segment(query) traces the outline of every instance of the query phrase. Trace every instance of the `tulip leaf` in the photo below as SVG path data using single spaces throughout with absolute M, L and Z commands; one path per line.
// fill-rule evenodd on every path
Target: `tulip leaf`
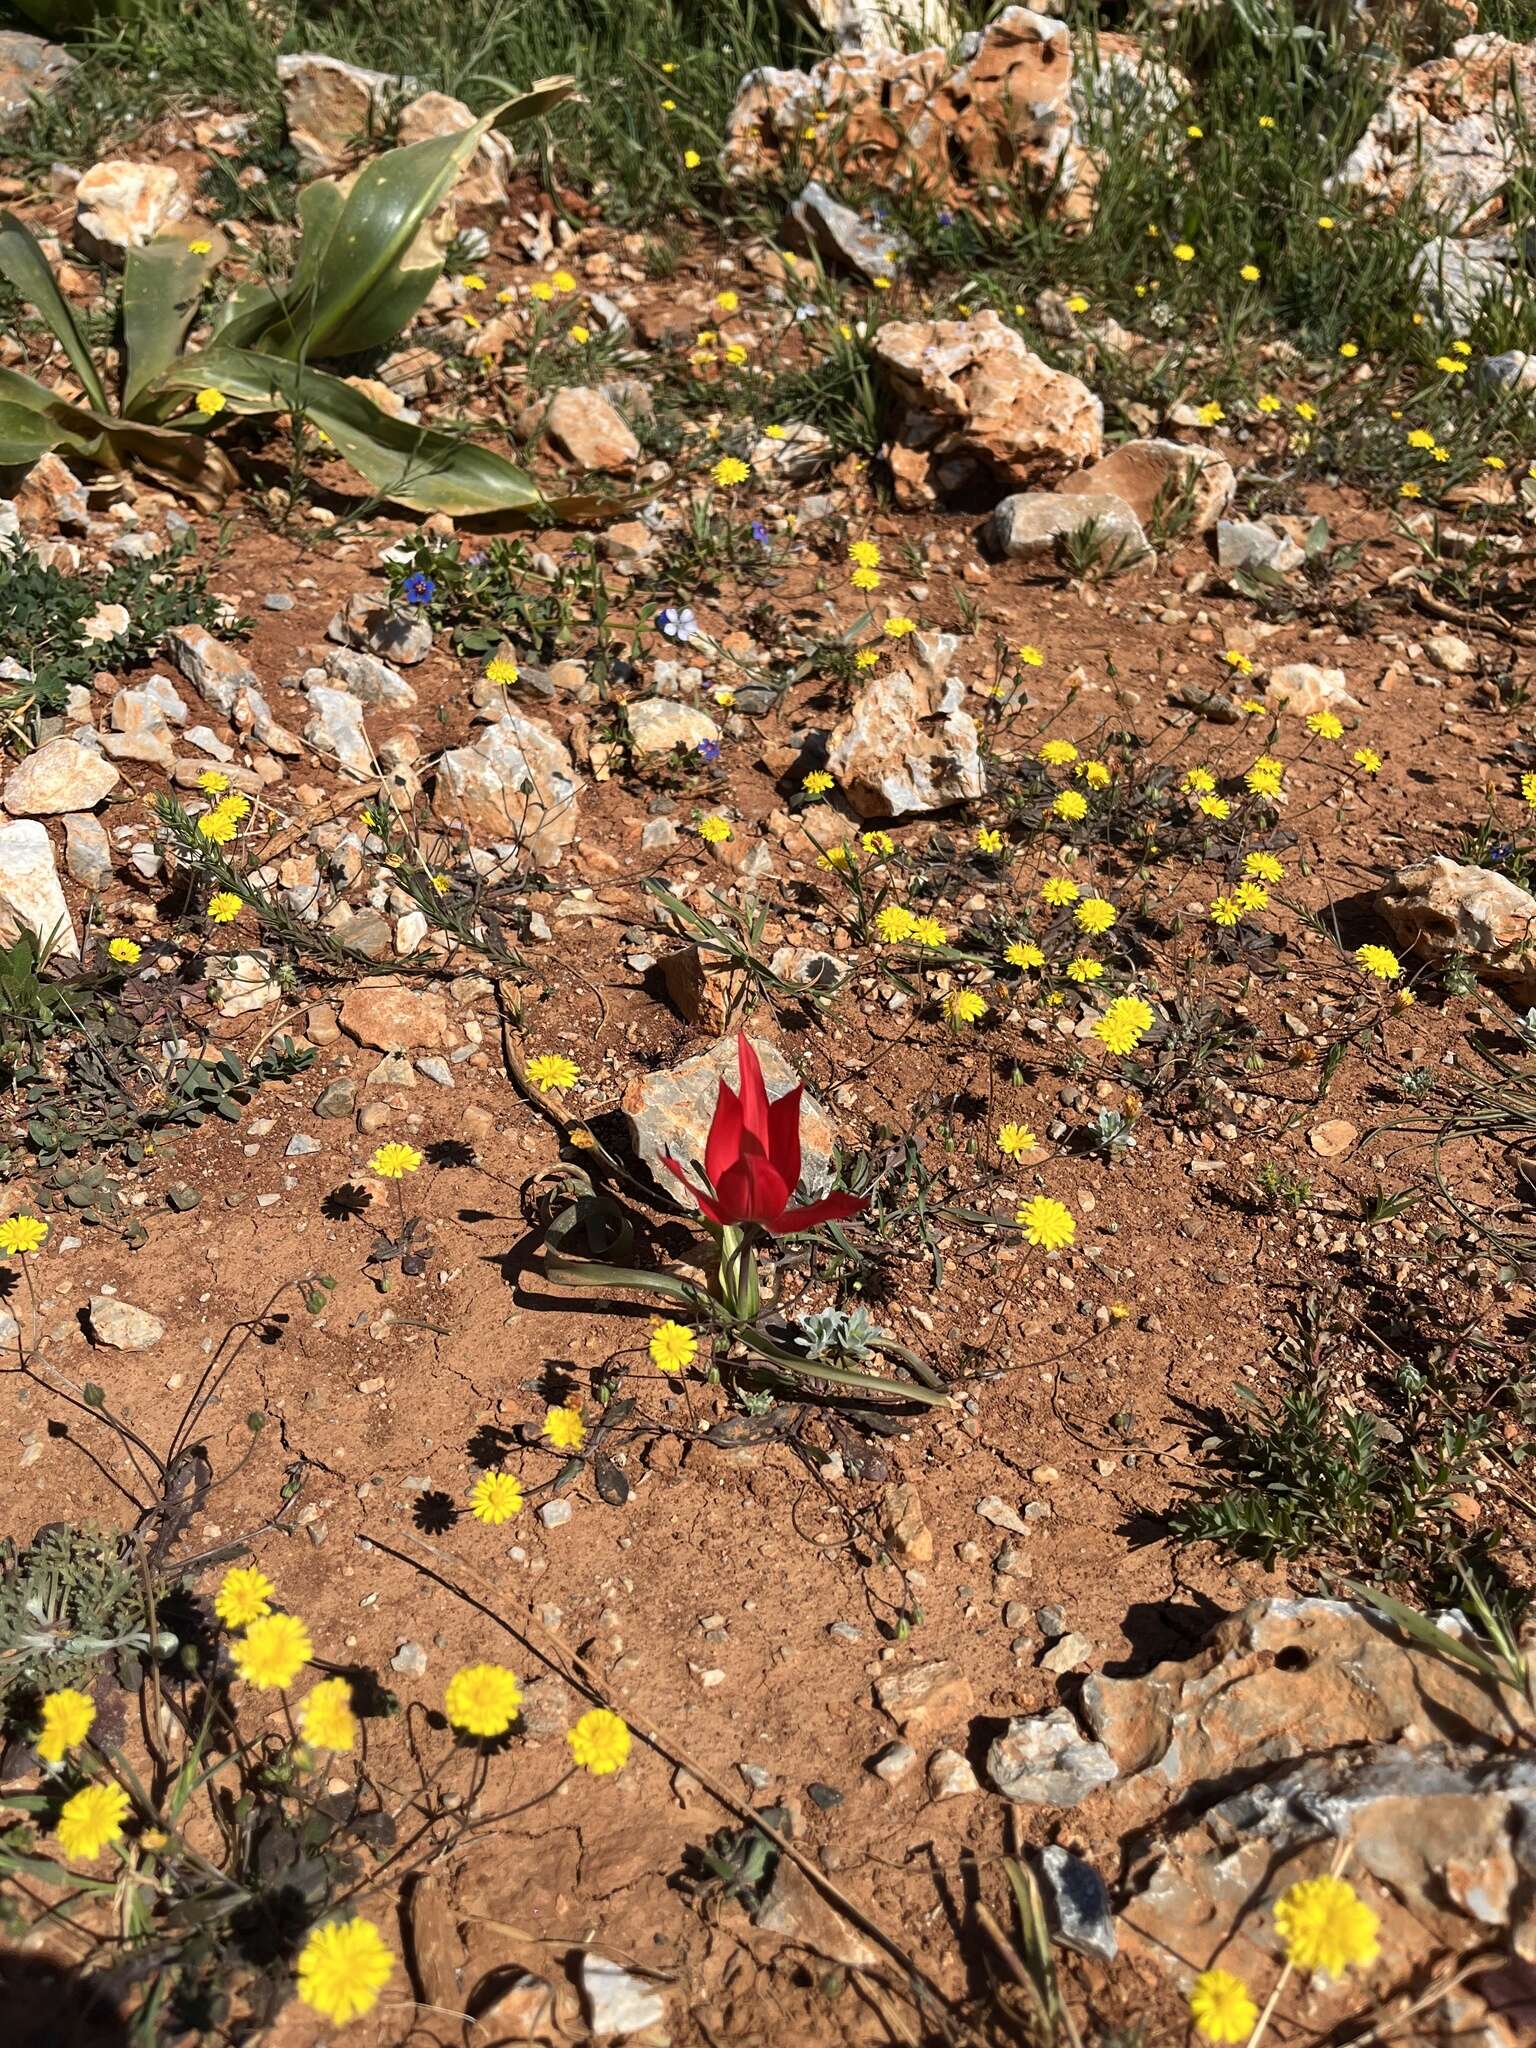
M 197 253 L 185 238 L 165 237 L 126 253 L 120 310 L 125 358 L 125 374 L 122 402 L 124 412 L 133 412 L 138 396 L 174 362 L 180 354 L 198 309 L 212 252 Z
M 881 1346 L 914 1368 L 919 1383 L 882 1377 L 808 1358 L 777 1343 L 758 1326 L 729 1316 L 702 1288 L 675 1275 L 607 1263 L 603 1260 L 575 1255 L 568 1249 L 579 1231 L 590 1238 L 596 1224 L 619 1251 L 627 1245 L 629 1226 L 612 1202 L 604 1198 L 578 1200 L 554 1217 L 545 1231 L 544 1274 L 551 1284 L 594 1291 L 621 1290 L 661 1295 L 700 1319 L 717 1323 L 725 1335 L 741 1342 L 758 1357 L 798 1382 L 814 1382 L 864 1397 L 896 1398 L 924 1406 L 948 1406 L 952 1398 L 935 1376 L 905 1348 L 881 1336 Z
M 7 210 L 0 210 L 0 272 L 24 299 L 39 314 L 61 344 L 92 406 L 103 413 L 109 409 L 107 396 L 71 310 L 59 288 L 48 263 L 30 229 Z

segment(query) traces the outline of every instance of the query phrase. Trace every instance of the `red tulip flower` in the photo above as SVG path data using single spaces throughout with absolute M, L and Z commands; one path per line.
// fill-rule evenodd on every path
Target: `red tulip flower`
M 839 1192 L 797 1207 L 793 1201 L 801 1170 L 800 1124 L 802 1089 L 799 1083 L 773 1103 L 768 1100 L 759 1061 L 745 1034 L 738 1033 L 740 1094 L 721 1079 L 704 1159 L 708 1188 L 693 1185 L 676 1159 L 664 1157 L 663 1164 L 688 1188 L 708 1222 L 725 1231 L 754 1225 L 770 1235 L 781 1236 L 809 1229 L 823 1222 L 845 1220 L 868 1208 L 867 1198 Z

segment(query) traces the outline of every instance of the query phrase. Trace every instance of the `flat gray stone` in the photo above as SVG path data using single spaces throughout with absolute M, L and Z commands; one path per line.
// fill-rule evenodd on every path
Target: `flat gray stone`
M 894 278 L 904 270 L 912 248 L 906 236 L 892 227 L 879 228 L 865 223 L 853 210 L 834 199 L 821 182 L 808 182 L 790 208 L 782 231 L 786 245 L 800 252 L 815 255 L 834 268 L 850 271 L 870 282 L 879 277 Z
M 1222 520 L 1216 527 L 1216 555 L 1218 566 L 1229 571 L 1267 569 L 1283 575 L 1299 566 L 1304 559 L 1302 551 L 1288 535 L 1263 522 L 1244 520 Z
M 1227 460 L 1211 448 L 1159 438 L 1126 441 L 1096 463 L 1061 482 L 1060 495 L 1108 494 L 1125 502 L 1144 529 L 1160 519 L 1165 531 L 1173 528 L 1182 516 L 1182 530 L 1198 535 L 1209 530 L 1227 508 L 1235 493 L 1235 475 Z
M 92 1296 L 88 1311 L 91 1335 L 95 1342 L 108 1348 L 130 1352 L 143 1352 L 153 1349 L 165 1335 L 165 1326 L 159 1318 L 114 1296 Z
M 908 1775 L 916 1762 L 916 1753 L 910 1744 L 903 1741 L 895 1741 L 885 1746 L 872 1760 L 869 1767 L 874 1774 L 888 1784 L 896 1784 Z
M 99 750 L 60 736 L 48 741 L 14 767 L 4 786 L 3 807 L 14 816 L 37 817 L 91 809 L 115 788 L 120 779 L 119 770 Z
M 112 870 L 111 846 L 105 828 L 97 817 L 87 812 L 66 813 L 63 818 L 66 841 L 65 860 L 71 878 L 89 888 L 98 888 L 110 877 Z
M 1030 1852 L 1042 1881 L 1047 1911 L 1055 1939 L 1070 1950 L 1107 1964 L 1116 1961 L 1118 1944 L 1107 1888 L 1095 1867 L 1086 1860 L 1055 1844 Z
M 75 61 L 65 50 L 39 36 L 17 31 L 4 31 L 0 33 L 0 130 L 22 127 L 30 113 L 34 100 L 52 97 L 76 68 Z
M 79 959 L 79 942 L 62 889 L 48 833 L 42 824 L 31 819 L 0 824 L 0 934 L 12 941 L 23 928 L 31 932 L 41 946 L 51 943 L 55 951 L 65 958 Z
M 985 776 L 976 721 L 964 707 L 965 681 L 950 671 L 961 645 L 956 635 L 920 632 L 901 642 L 900 662 L 862 684 L 851 706 L 828 737 L 827 766 L 839 790 L 862 818 L 894 817 L 941 810 L 984 794 Z
M 1106 570 L 1112 562 L 1119 571 L 1130 567 L 1151 553 L 1141 523 L 1121 498 L 1107 492 L 1082 492 L 1072 496 L 1048 492 L 1022 492 L 1003 499 L 991 516 L 990 533 L 993 544 L 1006 559 L 1040 563 L 1057 561 L 1063 542 L 1086 528 L 1094 528 L 1100 544 L 1098 567 Z
M 1477 366 L 1477 374 L 1480 380 L 1503 389 L 1525 391 L 1536 390 L 1536 355 L 1520 350 L 1512 350 L 1495 356 L 1486 358 Z
M 413 666 L 425 658 L 434 643 L 431 623 L 421 612 L 397 613 L 367 592 L 355 593 L 329 623 L 326 637 L 344 646 L 368 652 L 398 666 Z
M 1516 236 L 1507 231 L 1479 237 L 1442 236 L 1423 245 L 1413 260 L 1410 271 L 1421 310 L 1437 322 L 1454 329 L 1470 328 L 1487 300 L 1512 298 L 1518 290 L 1520 265 Z
M 389 921 L 382 913 L 369 907 L 364 907 L 341 920 L 334 928 L 333 936 L 350 950 L 376 961 L 384 961 L 392 952 L 393 934 Z
M 417 704 L 417 694 L 413 686 L 389 663 L 363 649 L 344 647 L 327 651 L 324 663 L 325 674 L 340 687 L 348 691 L 363 704 L 410 710 Z
M 580 1969 L 582 1990 L 593 2035 L 598 2039 L 620 2039 L 662 2024 L 666 2015 L 666 2001 L 659 1991 L 612 1960 L 590 1950 L 581 1956 Z
M 696 1207 L 687 1191 L 661 1163 L 670 1153 L 695 1177 L 702 1160 L 722 1078 L 734 1088 L 738 1085 L 738 1057 L 736 1036 L 730 1036 L 672 1070 L 636 1076 L 626 1088 L 622 1104 L 633 1148 L 660 1187 L 687 1210 Z M 812 1096 L 802 1097 L 801 1132 L 802 1154 L 801 1193 L 808 1198 L 819 1197 L 831 1187 L 835 1132 L 825 1110 Z M 769 1101 L 777 1101 L 800 1080 L 778 1048 L 754 1037 L 751 1042 L 759 1060 Z
M 991 1495 L 983 1498 L 976 1505 L 975 1513 L 991 1525 L 1021 1536 L 1029 1535 L 1028 1526 L 1016 1510 L 1000 1496 Z
M 437 762 L 432 814 L 441 822 L 462 825 L 493 838 L 516 841 L 529 859 L 544 866 L 555 866 L 577 833 L 577 797 L 584 786 L 567 748 L 550 727 L 539 720 L 510 710 L 469 746 L 446 750 Z
M 632 747 L 640 755 L 666 754 L 677 746 L 694 752 L 703 743 L 719 744 L 720 730 L 714 720 L 699 708 L 670 698 L 654 697 L 634 701 L 625 708 L 625 715 Z
M 980 1789 L 974 1770 L 964 1755 L 953 1747 L 942 1747 L 933 1753 L 928 1762 L 926 1774 L 930 1799 L 935 1803 L 974 1794 Z
M 361 702 L 350 691 L 319 684 L 309 684 L 306 692 L 313 712 L 304 729 L 305 740 L 318 751 L 334 760 L 344 772 L 360 780 L 370 780 L 377 772 L 374 755 L 364 728 Z
M 1071 1808 L 1120 1775 L 1115 1761 L 1103 1744 L 1085 1737 L 1072 1714 L 1063 1706 L 1046 1715 L 1010 1719 L 1005 1733 L 992 1741 L 986 1759 L 987 1776 L 994 1788 L 1014 1803 Z

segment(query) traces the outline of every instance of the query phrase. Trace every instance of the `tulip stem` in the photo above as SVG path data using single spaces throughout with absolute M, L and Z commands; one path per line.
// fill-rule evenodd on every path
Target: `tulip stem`
M 757 1259 L 755 1226 L 747 1225 L 726 1225 L 719 1233 L 716 1279 L 718 1300 L 731 1317 L 744 1325 L 755 1323 L 761 1311 L 760 1283 Z

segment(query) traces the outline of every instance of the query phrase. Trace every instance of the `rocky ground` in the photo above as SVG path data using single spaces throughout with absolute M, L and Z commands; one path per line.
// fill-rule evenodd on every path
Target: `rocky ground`
M 1360 223 L 1429 204 L 1409 301 L 1441 365 L 1217 337 L 1087 301 L 1066 276 L 1028 299 L 943 271 L 905 207 L 915 183 L 943 215 L 1023 194 L 1091 240 L 1102 177 L 1091 110 L 1116 94 L 1143 121 L 1184 123 L 1200 90 L 1151 36 L 1105 35 L 1085 63 L 1066 24 L 1013 7 L 959 51 L 868 46 L 747 78 L 718 148 L 737 217 L 674 222 L 667 252 L 491 135 L 436 222 L 440 278 L 406 332 L 349 375 L 398 421 L 461 422 L 585 506 L 522 534 L 364 497 L 338 446 L 285 416 L 228 423 L 238 487 L 217 507 L 50 452 L 8 472 L 0 529 L 11 551 L 0 843 L 8 1214 L 46 1219 L 45 1242 L 10 1259 L 6 1533 L 20 1552 L 50 1523 L 137 1533 L 198 1666 L 168 1701 L 98 1656 L 97 1737 L 143 1767 L 229 1655 L 210 1606 L 230 1564 L 261 1568 L 363 1713 L 356 1750 L 320 1768 L 314 1795 L 394 1824 L 306 1912 L 362 1910 L 386 1936 L 394 1973 L 352 2037 L 385 2041 L 1185 2040 L 1191 1984 L 1214 1964 L 1276 2003 L 1273 2041 L 1528 2041 L 1536 2028 L 1536 1761 L 1515 1644 L 1532 1583 L 1529 1166 L 1533 1119 L 1528 585 L 1531 356 L 1474 325 L 1520 264 L 1505 93 L 1536 82 L 1536 45 L 1496 38 L 1398 65 L 1335 188 Z M 778 1309 L 853 1371 L 892 1369 L 860 1315 L 919 1360 L 944 1398 L 872 1401 L 827 1377 L 766 1373 L 706 1329 L 681 1373 L 655 1362 L 656 1305 L 632 1286 L 558 1284 L 545 1239 L 626 1219 L 633 1267 L 701 1275 L 709 1245 L 664 1156 L 697 1160 L 743 1030 L 777 1095 L 804 1081 L 805 1190 L 867 1193 L 862 1216 L 772 1247 Z M 290 230 L 209 198 L 256 187 L 238 107 L 173 106 L 96 163 L 17 164 L 2 189 L 102 347 L 125 248 L 217 234 L 225 290 L 290 252 Z M 399 143 L 462 127 L 457 101 L 291 47 L 275 63 L 299 182 L 354 168 L 385 97 Z M 108 2039 L 137 1996 L 104 1920 L 55 1924 L 37 1870 L 5 1863 L 15 1982 L 39 2042 L 87 1973 L 118 1967 L 71 2037 Z M 1290 1884 L 1342 1867 L 1381 1922 L 1376 1960 L 1333 1976 L 1287 1965 L 1273 1905 Z M 242 1988 L 288 1980 L 297 1939 L 219 1952 L 230 2004 L 213 2018 L 151 2016 L 145 2039 L 320 2038 L 316 2009 Z M 519 1674 L 522 1719 L 461 1791 L 440 1774 L 447 1680 L 485 1660 Z M 51 1812 L 21 1658 L 15 1555 L 0 1630 L 7 1796 L 44 1836 Z M 13 138 L 74 59 L 16 36 L 0 39 Z M 621 1773 L 571 1772 L 565 1731 L 599 1705 L 634 1733 Z M 74 391 L 66 355 L 29 313 L 0 339 L 0 363 Z M 236 1683 L 242 1739 L 292 1744 L 288 1697 Z M 1449 1652 L 1367 1604 L 1348 1581 L 1451 1617 Z M 486 1471 L 519 1476 L 522 1512 L 490 1524 L 470 1504 Z M 1064 1243 L 1031 1242 L 1039 1200 L 1069 1213 Z M 1098 1027 L 1127 999 L 1148 1013 L 1126 1046 Z M 160 1871 L 140 1813 L 124 1868 Z M 1055 1943 L 1029 1946 L 1031 1883 Z

